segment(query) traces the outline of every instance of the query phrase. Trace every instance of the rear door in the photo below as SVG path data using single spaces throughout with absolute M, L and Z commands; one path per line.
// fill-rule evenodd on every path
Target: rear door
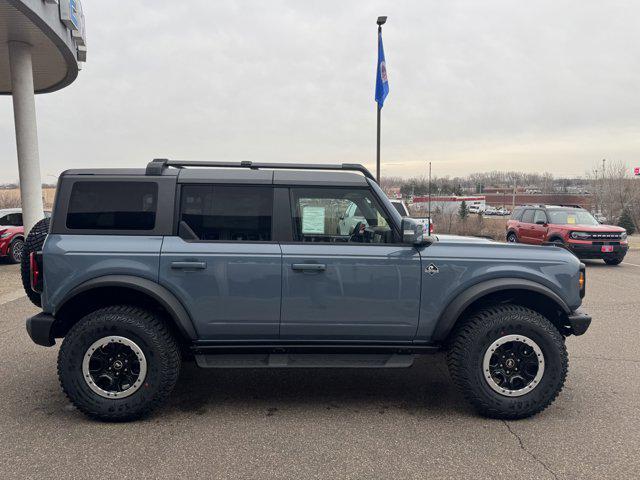
M 283 242 L 283 286 L 281 328 L 281 339 L 339 341 L 409 341 L 415 337 L 418 323 L 421 277 L 420 254 L 413 246 L 399 243 L 399 233 L 389 224 L 389 216 L 368 188 L 298 187 L 290 189 L 293 229 L 293 242 Z M 357 210 L 363 218 L 354 227 L 352 232 L 344 234 L 337 227 L 344 212 Z
M 265 340 L 278 338 L 279 331 L 281 288 L 281 252 L 279 243 L 272 241 L 273 189 L 271 185 L 227 185 L 199 183 L 181 185 L 179 190 L 178 235 L 164 238 L 160 266 L 160 282 L 177 296 L 190 313 L 200 339 L 207 340 L 244 339 Z
M 523 213 L 522 218 L 519 225 L 519 240 L 523 243 L 534 243 L 533 222 L 535 209 L 525 209 Z

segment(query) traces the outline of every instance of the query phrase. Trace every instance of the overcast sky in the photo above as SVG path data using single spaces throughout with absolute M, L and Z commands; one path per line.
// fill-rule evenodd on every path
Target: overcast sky
M 83 167 L 143 166 L 155 156 L 180 159 L 312 162 L 356 162 L 375 167 L 375 118 L 376 16 L 390 16 L 383 33 L 390 89 L 383 111 L 383 175 L 421 175 L 431 160 L 436 175 L 454 175 L 498 169 L 551 172 L 558 175 L 582 174 L 604 157 L 640 167 L 640 1 L 516 1 L 508 0 L 312 1 L 120 1 L 84 0 L 88 43 L 88 61 L 75 83 L 61 91 L 36 97 L 43 181 L 50 182 L 64 169 Z M 0 181 L 17 180 L 17 166 L 11 98 L 0 96 Z

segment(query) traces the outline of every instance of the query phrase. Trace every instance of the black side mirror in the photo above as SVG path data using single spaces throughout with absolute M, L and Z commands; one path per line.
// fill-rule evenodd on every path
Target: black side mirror
M 410 244 L 417 246 L 422 246 L 429 245 L 435 242 L 435 238 L 429 235 L 428 227 L 424 224 L 408 217 L 403 217 L 401 225 L 403 243 Z

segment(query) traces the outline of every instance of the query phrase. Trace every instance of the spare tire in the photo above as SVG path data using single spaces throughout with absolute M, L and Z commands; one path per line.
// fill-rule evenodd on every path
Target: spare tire
M 41 250 L 49 230 L 50 218 L 44 218 L 35 224 L 24 241 L 23 250 L 21 260 L 21 277 L 23 286 L 26 294 L 32 303 L 39 307 L 41 306 L 41 297 L 40 293 L 33 291 L 31 287 L 30 254 L 32 252 Z

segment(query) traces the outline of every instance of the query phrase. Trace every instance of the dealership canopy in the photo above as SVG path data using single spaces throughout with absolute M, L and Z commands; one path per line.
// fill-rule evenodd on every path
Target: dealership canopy
M 42 199 L 34 94 L 52 92 L 67 86 L 75 80 L 82 65 L 86 60 L 86 41 L 84 16 L 80 0 L 0 0 L 0 94 L 13 95 L 13 102 L 24 227 L 26 232 L 43 216 Z

